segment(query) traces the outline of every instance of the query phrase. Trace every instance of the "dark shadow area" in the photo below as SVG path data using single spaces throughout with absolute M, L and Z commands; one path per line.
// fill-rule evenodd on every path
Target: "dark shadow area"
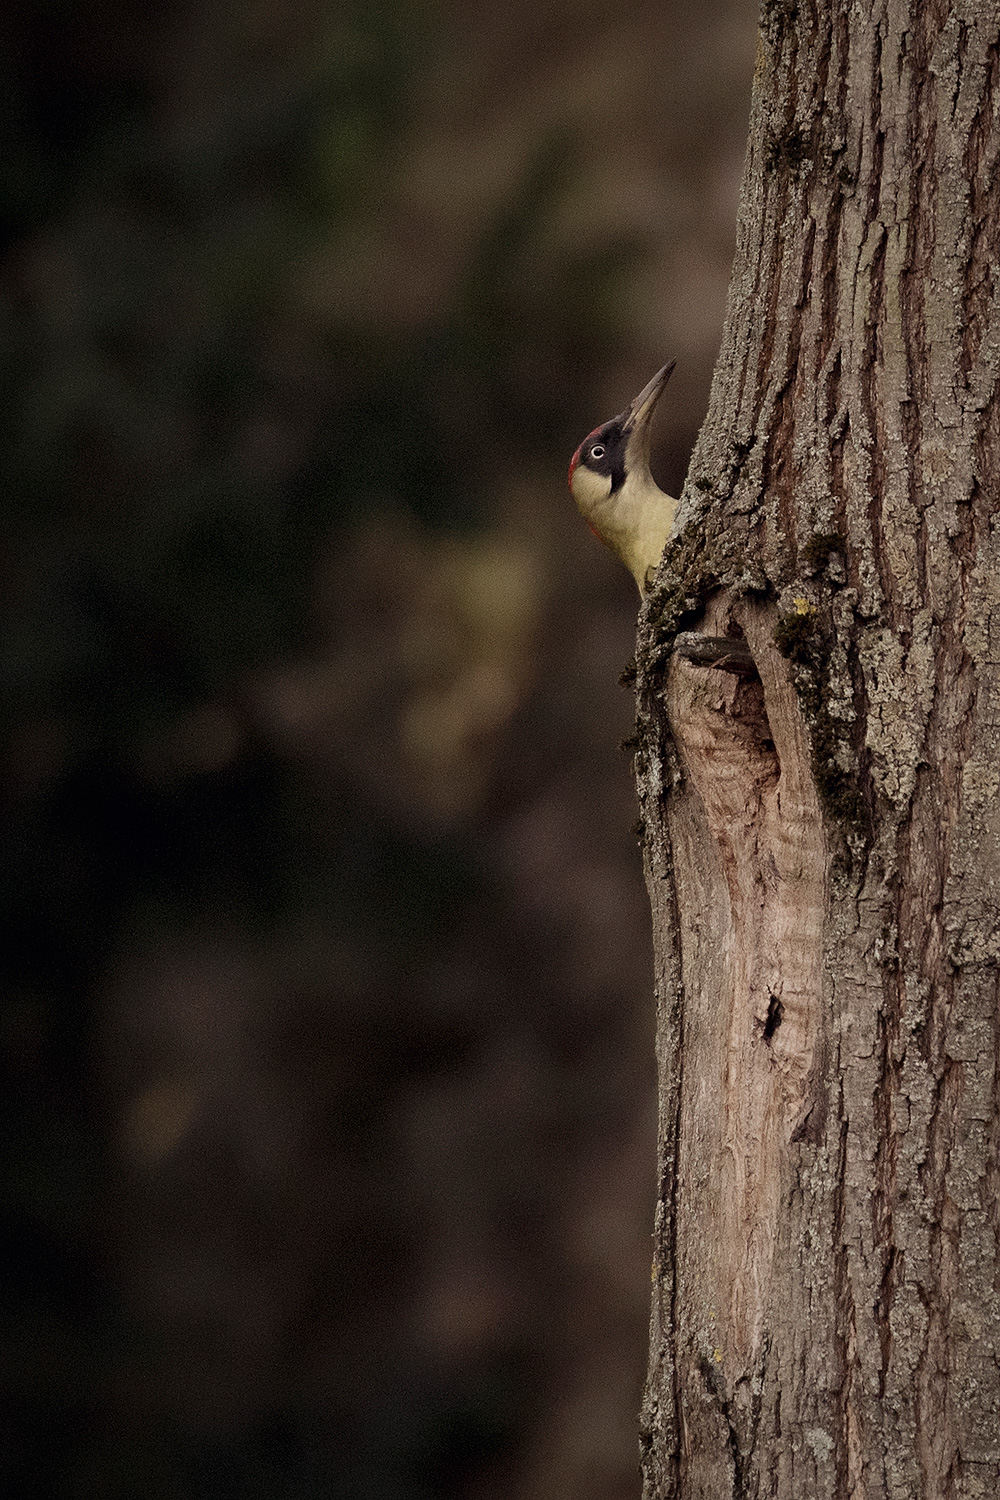
M 731 251 L 753 38 L 737 5 L 653 7 L 607 23 L 586 5 L 473 11 L 401 0 L 255 7 L 14 2 L 0 26 L 0 104 L 6 160 L 0 188 L 3 794 L 0 1202 L 4 1221 L 5 1493 L 84 1500 L 578 1495 L 610 1500 L 636 1492 L 634 1415 L 645 1361 L 655 1104 L 648 925 L 628 763 L 614 752 L 633 716 L 616 677 L 633 648 L 634 586 L 582 528 L 564 484 L 577 441 L 676 353 L 678 397 L 658 426 L 662 481 L 678 489 L 708 387 Z

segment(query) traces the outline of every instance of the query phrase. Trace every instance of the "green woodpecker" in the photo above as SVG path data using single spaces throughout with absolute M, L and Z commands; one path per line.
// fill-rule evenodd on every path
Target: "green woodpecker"
M 650 472 L 649 463 L 651 418 L 659 398 L 676 364 L 673 360 L 660 369 L 624 412 L 596 428 L 575 451 L 569 469 L 569 485 L 579 510 L 596 535 L 617 554 L 635 578 L 642 596 L 647 591 L 672 526 L 677 502 L 658 488 Z

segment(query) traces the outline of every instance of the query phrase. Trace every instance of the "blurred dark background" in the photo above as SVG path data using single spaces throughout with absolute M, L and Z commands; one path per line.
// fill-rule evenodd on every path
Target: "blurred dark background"
M 679 365 L 658 420 L 658 477 L 676 493 L 702 412 L 721 326 L 745 136 L 755 19 L 749 0 L 475 5 L 415 0 L 162 0 L 10 0 L 0 24 L 3 716 L 3 1494 L 161 1500 L 422 1500 L 426 1497 L 621 1500 L 637 1494 L 635 1417 L 645 1362 L 655 1114 L 650 946 L 628 756 L 632 703 L 616 682 L 631 653 L 637 601 L 630 577 L 585 531 L 564 485 L 571 450 L 672 355 Z

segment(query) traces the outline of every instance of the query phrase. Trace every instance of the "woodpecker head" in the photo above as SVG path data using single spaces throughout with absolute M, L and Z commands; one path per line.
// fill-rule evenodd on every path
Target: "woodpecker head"
M 645 589 L 647 571 L 658 562 L 673 516 L 675 503 L 656 486 L 649 469 L 651 419 L 660 396 L 676 364 L 672 360 L 658 371 L 625 411 L 595 429 L 575 451 L 569 467 L 569 486 L 579 509 L 596 535 L 616 552 L 635 575 L 641 591 Z

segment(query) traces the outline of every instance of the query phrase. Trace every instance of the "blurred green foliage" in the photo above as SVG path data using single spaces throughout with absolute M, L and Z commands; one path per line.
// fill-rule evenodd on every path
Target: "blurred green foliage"
M 310 648 L 315 569 L 337 529 L 382 509 L 407 511 L 424 527 L 475 527 L 512 441 L 522 459 L 568 440 L 558 372 L 582 366 L 615 326 L 610 286 L 636 247 L 607 245 L 540 284 L 530 268 L 535 241 L 574 161 L 565 139 L 540 144 L 533 166 L 470 259 L 452 300 L 412 329 L 315 315 L 301 295 L 303 267 L 376 208 L 411 120 L 414 86 L 437 45 L 434 12 L 407 0 L 264 9 L 24 1 L 8 9 L 0 65 L 0 124 L 6 157 L 0 187 L 0 382 L 4 540 L 0 674 L 6 724 L 2 1200 L 5 1223 L 5 1487 L 20 1496 L 181 1497 L 440 1494 L 517 1433 L 524 1372 L 516 1361 L 480 1371 L 481 1391 L 428 1392 L 410 1427 L 358 1434 L 352 1468 L 293 1381 L 240 1436 L 205 1437 L 166 1413 L 123 1427 L 116 1390 L 157 1385 L 156 1333 L 116 1293 L 105 1232 L 119 1184 L 99 1077 L 96 993 L 140 922 L 167 930 L 273 932 L 315 920 L 400 968 L 492 888 L 483 857 L 467 837 L 427 836 L 337 786 L 320 799 L 308 777 L 250 726 L 236 756 L 167 776 L 153 751 L 187 710 L 211 702 L 240 706 L 249 677 Z M 363 1074 L 344 1106 L 372 1122 Z M 421 1068 L 421 1041 L 402 1038 L 398 1066 Z M 374 1208 L 358 1233 L 365 1244 L 387 1227 Z

